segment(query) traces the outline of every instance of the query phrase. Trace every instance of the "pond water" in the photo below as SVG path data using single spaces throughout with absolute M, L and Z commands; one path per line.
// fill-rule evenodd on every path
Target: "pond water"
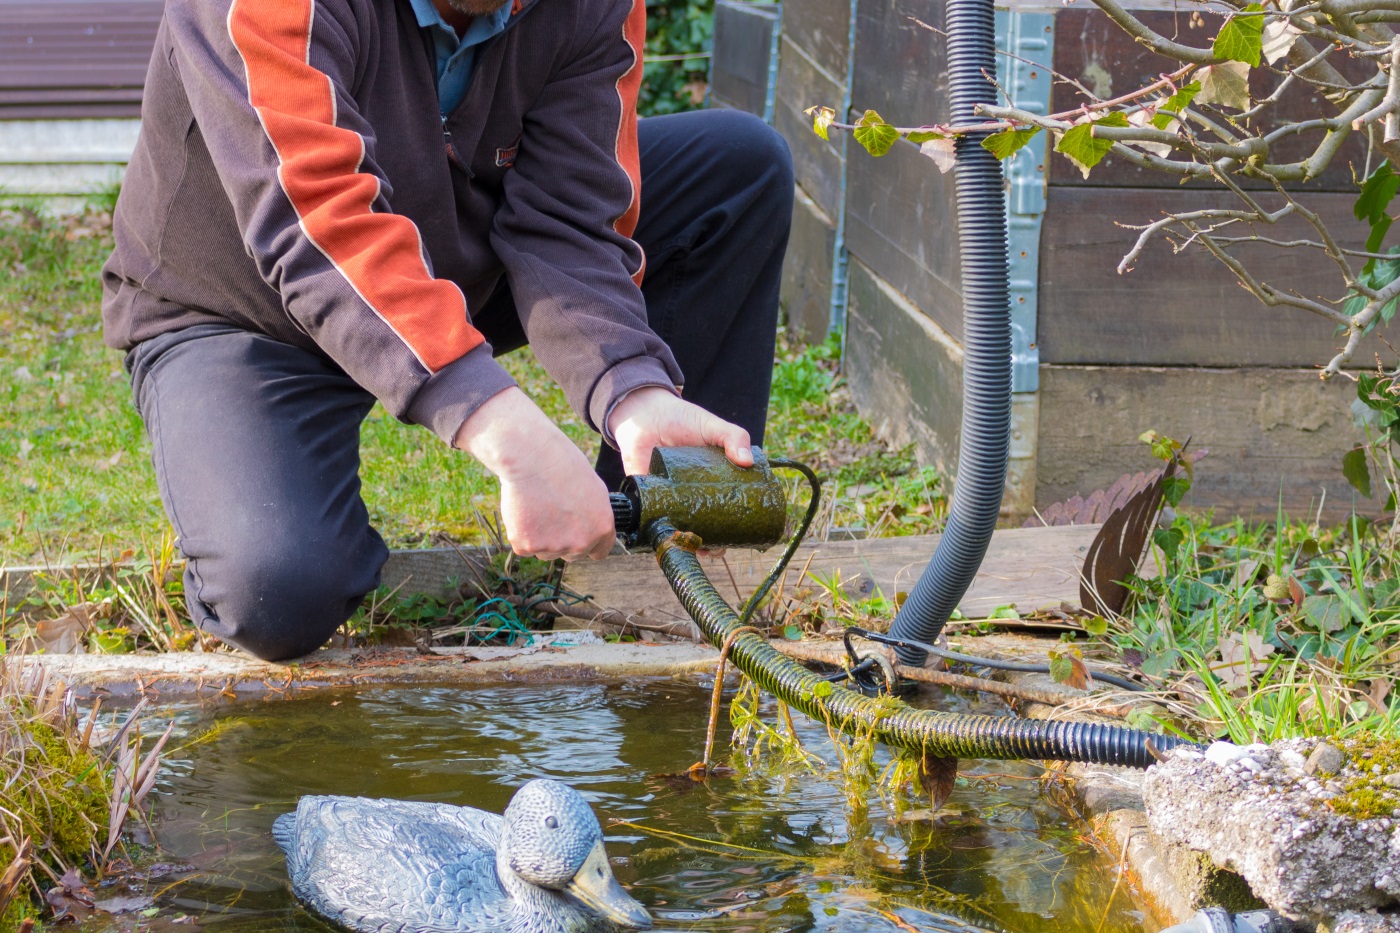
M 939 813 L 897 817 L 899 806 L 872 791 L 852 804 L 838 769 L 735 763 L 737 773 L 699 785 L 662 775 L 682 771 L 701 757 L 709 691 L 693 683 L 654 680 L 621 685 L 376 688 L 290 700 L 184 710 L 154 800 L 154 824 L 164 860 L 191 863 L 198 870 L 149 884 L 162 914 L 147 926 L 221 933 L 334 930 L 301 907 L 290 894 L 281 854 L 269 836 L 270 823 L 304 794 L 336 794 L 437 801 L 501 811 L 518 785 L 534 776 L 564 780 L 583 792 L 602 822 L 618 879 L 653 912 L 657 929 L 671 931 L 1062 931 L 1066 933 L 1137 933 L 1158 928 L 1125 884 L 1115 888 L 1117 858 L 1097 850 L 1068 813 L 1042 791 L 1039 768 L 1004 762 L 970 762 L 947 805 Z M 829 763 L 836 759 L 824 726 L 796 717 L 803 745 Z M 925 697 L 945 709 L 997 712 L 951 694 Z

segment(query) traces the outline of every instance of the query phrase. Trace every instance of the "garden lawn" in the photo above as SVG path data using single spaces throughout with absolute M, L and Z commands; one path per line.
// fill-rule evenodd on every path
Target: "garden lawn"
M 157 549 L 170 531 L 159 502 L 144 428 L 133 405 L 120 353 L 102 346 L 99 270 L 111 247 L 109 214 L 97 209 L 80 218 L 50 219 L 22 209 L 0 210 L 0 337 L 8 349 L 0 365 L 0 507 L 0 564 L 49 563 Z M 823 526 L 860 527 L 877 534 L 929 531 L 942 517 L 942 493 L 935 473 L 916 469 L 910 450 L 889 450 L 855 412 L 835 371 L 838 348 L 834 345 L 786 353 L 777 366 L 768 448 L 810 461 L 832 479 L 827 489 L 839 505 L 824 514 Z M 377 406 L 362 428 L 362 482 L 372 520 L 392 546 L 425 546 L 448 541 L 471 543 L 489 539 L 487 523 L 497 506 L 497 484 L 481 467 L 422 428 L 404 426 Z M 561 393 L 527 350 L 502 359 L 521 385 L 591 458 L 598 440 L 572 412 Z

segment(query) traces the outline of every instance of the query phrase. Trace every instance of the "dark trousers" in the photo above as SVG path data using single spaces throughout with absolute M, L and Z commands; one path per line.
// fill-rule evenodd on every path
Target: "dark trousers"
M 320 647 L 378 584 L 387 551 L 360 496 L 358 432 L 375 399 L 325 357 L 231 325 L 200 325 L 146 340 L 127 355 L 134 395 L 149 434 L 161 497 L 187 561 L 185 580 L 189 613 L 200 628 L 266 661 L 297 658 Z M 642 286 L 651 328 L 669 344 L 685 377 L 684 397 L 749 431 L 754 443 L 762 442 L 770 384 L 780 273 L 792 210 L 793 181 L 789 154 L 782 138 L 754 117 L 730 111 L 704 111 L 642 120 L 639 125 L 643 207 L 635 237 L 647 252 L 647 274 Z M 472 319 L 500 354 L 524 345 L 524 335 L 505 286 Z M 623 474 L 617 451 L 603 447 L 597 469 L 613 489 Z

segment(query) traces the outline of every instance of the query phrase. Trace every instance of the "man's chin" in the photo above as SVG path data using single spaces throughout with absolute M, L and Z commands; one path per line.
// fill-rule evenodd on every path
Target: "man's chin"
M 482 16 L 494 13 L 507 4 L 511 0 L 446 0 L 449 6 L 461 13 L 472 16 Z

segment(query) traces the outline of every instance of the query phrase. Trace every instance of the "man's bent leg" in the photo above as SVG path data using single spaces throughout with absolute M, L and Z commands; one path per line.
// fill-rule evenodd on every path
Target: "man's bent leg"
M 685 377 L 684 398 L 749 431 L 754 444 L 762 444 L 770 389 L 782 264 L 792 215 L 794 184 L 790 154 L 783 138 L 755 116 L 735 111 L 708 110 L 643 119 L 639 122 L 642 192 L 640 220 L 635 236 L 646 252 L 648 269 L 642 286 L 651 328 L 669 345 Z M 617 452 L 605 447 L 598 457 L 598 471 L 613 489 L 621 479 L 621 462 Z
M 388 549 L 370 526 L 359 485 L 359 428 L 374 399 L 333 365 L 307 351 L 232 326 L 202 325 L 143 342 L 127 356 L 136 402 L 146 424 L 162 499 L 187 560 L 186 596 L 190 614 L 200 628 L 264 660 L 285 660 L 305 655 L 322 645 L 376 586 Z

